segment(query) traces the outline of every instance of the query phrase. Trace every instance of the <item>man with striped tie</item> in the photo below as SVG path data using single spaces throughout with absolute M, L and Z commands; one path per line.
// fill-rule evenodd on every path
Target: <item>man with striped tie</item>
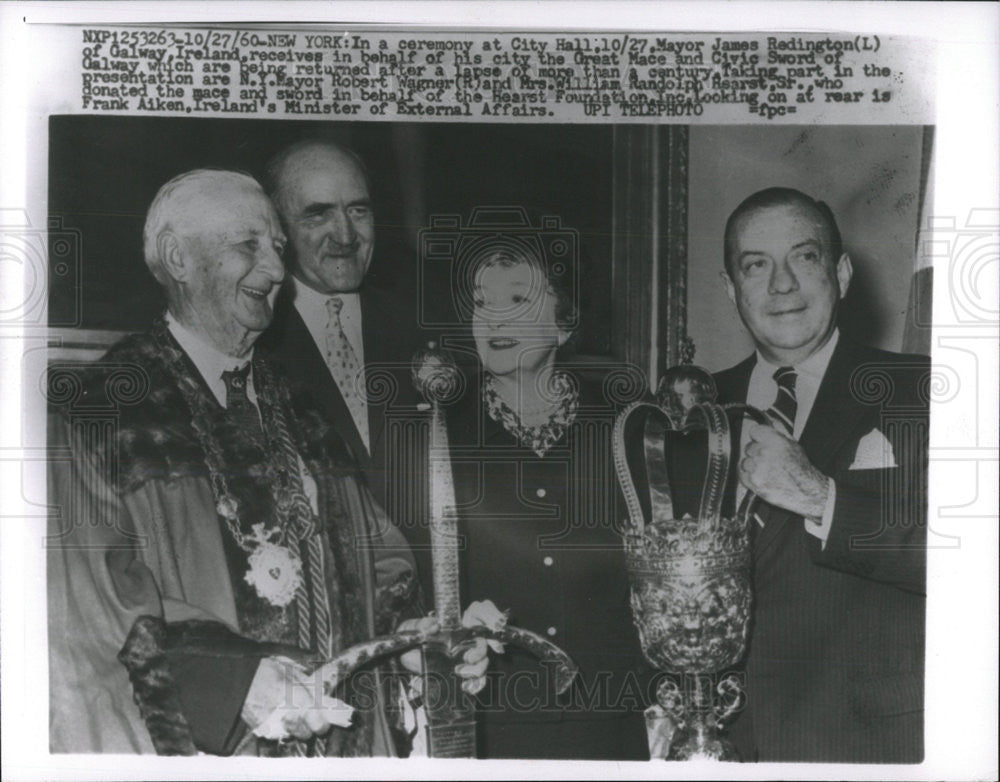
M 917 762 L 922 758 L 926 520 L 927 398 L 928 363 L 926 357 L 898 355 L 852 343 L 837 328 L 838 305 L 851 283 L 852 267 L 830 207 L 794 189 L 772 188 L 750 195 L 732 213 L 725 228 L 725 286 L 756 346 L 755 353 L 738 365 L 716 375 L 720 402 L 745 402 L 767 412 L 771 427 L 747 422 L 734 434 L 741 458 L 733 460 L 729 509 L 749 513 L 754 550 L 755 613 L 746 667 L 748 702 L 733 731 L 744 758 L 764 761 Z

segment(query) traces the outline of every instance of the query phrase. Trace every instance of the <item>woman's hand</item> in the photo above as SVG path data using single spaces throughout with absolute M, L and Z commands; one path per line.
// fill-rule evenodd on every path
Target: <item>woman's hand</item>
M 486 683 L 485 673 L 488 666 L 488 650 L 491 649 L 498 654 L 504 653 L 504 647 L 498 640 L 479 638 L 475 638 L 474 644 L 463 653 L 464 664 L 457 665 L 455 671 L 463 680 L 462 687 L 464 691 L 473 695 L 482 690 Z M 507 615 L 499 610 L 491 600 L 472 602 L 463 613 L 462 622 L 463 627 L 471 627 L 482 626 L 492 630 L 500 630 L 506 625 Z
M 488 652 L 490 648 L 497 653 L 504 653 L 504 646 L 494 639 L 476 638 L 471 644 L 461 650 L 461 657 L 454 669 L 455 674 L 462 680 L 462 689 L 471 695 L 478 693 L 486 684 L 485 674 L 488 667 Z M 507 617 L 490 600 L 472 602 L 463 613 L 462 627 L 473 627 L 482 626 L 495 630 L 502 629 L 506 623 Z M 397 629 L 401 631 L 418 630 L 425 634 L 432 634 L 440 630 L 440 624 L 434 615 L 418 619 L 409 619 L 401 623 Z M 415 674 L 422 674 L 422 658 L 420 648 L 415 648 L 400 655 L 400 663 L 408 671 Z

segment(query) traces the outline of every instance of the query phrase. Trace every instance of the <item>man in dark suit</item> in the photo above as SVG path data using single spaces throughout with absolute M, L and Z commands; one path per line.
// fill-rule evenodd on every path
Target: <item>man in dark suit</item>
M 413 487 L 395 475 L 391 430 L 418 401 L 409 376 L 412 354 L 426 344 L 419 329 L 417 296 L 372 267 L 376 222 L 365 165 L 354 152 L 328 140 L 306 139 L 284 148 L 268 164 L 264 183 L 278 210 L 290 243 L 287 261 L 292 275 L 276 303 L 274 324 L 261 340 L 261 350 L 282 365 L 291 381 L 305 387 L 351 448 L 377 501 L 410 533 L 418 522 L 411 517 Z M 420 534 L 408 535 L 413 543 L 421 543 Z
M 772 427 L 748 422 L 735 434 L 742 458 L 734 461 L 729 511 L 749 509 L 754 551 L 755 612 L 746 667 L 748 703 L 732 729 L 743 759 L 766 761 L 870 762 L 919 762 L 923 754 L 923 686 L 924 664 L 928 359 L 871 349 L 848 341 L 836 328 L 836 313 L 852 277 L 852 267 L 830 208 L 798 191 L 774 187 L 751 195 L 730 215 L 725 234 L 725 286 L 757 348 L 753 356 L 716 376 L 720 402 L 744 401 L 768 412 Z

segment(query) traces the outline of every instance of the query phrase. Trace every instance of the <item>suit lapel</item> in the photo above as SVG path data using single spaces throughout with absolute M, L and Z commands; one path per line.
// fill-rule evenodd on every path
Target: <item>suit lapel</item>
M 800 438 L 800 442 L 813 464 L 823 472 L 828 472 L 837 454 L 852 435 L 860 419 L 867 410 L 856 399 L 850 388 L 851 377 L 858 366 L 864 362 L 864 356 L 858 348 L 841 336 L 820 386 L 812 411 Z
M 864 410 L 851 393 L 850 380 L 853 371 L 861 361 L 856 348 L 841 335 L 822 380 L 808 420 L 799 441 L 813 465 L 823 473 L 829 474 L 830 468 L 839 452 L 852 435 Z M 758 537 L 755 555 L 759 558 L 775 541 L 783 527 L 791 520 L 802 518 L 789 511 L 762 502 L 766 508 L 766 522 Z
M 297 310 L 289 299 L 286 311 L 281 313 L 283 320 L 283 340 L 280 349 L 286 366 L 295 361 L 295 374 L 301 383 L 311 390 L 315 402 L 321 405 L 329 420 L 334 423 L 339 433 L 362 464 L 368 463 L 368 454 L 350 412 L 335 382 L 317 345 Z

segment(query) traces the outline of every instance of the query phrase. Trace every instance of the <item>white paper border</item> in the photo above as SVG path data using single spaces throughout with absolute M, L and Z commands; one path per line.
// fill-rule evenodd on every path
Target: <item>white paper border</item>
M 21 441 L 20 347 L 7 331 L 0 338 L 3 418 L 0 493 L 5 510 L 0 528 L 2 648 L 3 777 L 11 779 L 126 778 L 414 778 L 575 777 L 581 779 L 638 778 L 966 779 L 995 778 L 997 758 L 997 605 L 996 430 L 988 428 L 994 416 L 975 411 L 935 410 L 932 420 L 932 445 L 957 430 L 977 431 L 982 449 L 969 454 L 986 462 L 986 470 L 931 487 L 932 524 L 938 532 L 962 535 L 962 546 L 952 557 L 932 556 L 929 565 L 927 715 L 927 754 L 922 766 L 738 765 L 699 766 L 664 764 L 416 761 L 274 761 L 47 755 L 47 700 L 45 688 L 44 567 L 38 541 L 17 518 L 40 512 L 24 503 L 17 452 Z M 45 204 L 45 183 L 31 176 L 45 160 L 45 146 L 30 129 L 41 119 L 25 113 L 31 97 L 51 88 L 36 77 L 45 67 L 46 49 L 38 42 L 44 25 L 74 22 L 101 24 L 209 21 L 402 23 L 430 27 L 459 27 L 565 29 L 569 18 L 573 29 L 861 31 L 920 37 L 937 45 L 934 215 L 965 217 L 973 208 L 997 207 L 998 180 L 998 13 L 994 4 L 742 2 L 737 3 L 433 2 L 411 3 L 188 3 L 79 3 L 9 3 L 0 8 L 3 40 L 0 68 L 2 81 L 0 205 L 7 208 Z M 981 404 L 995 407 L 998 387 L 996 325 L 974 327 L 938 320 L 949 308 L 949 267 L 935 270 L 935 346 L 944 334 L 956 337 L 977 354 Z M 933 520 L 933 508 L 962 502 L 977 491 L 987 499 L 984 518 Z M 3 291 L 20 291 L 22 282 L 18 270 L 0 266 Z M 979 283 L 997 290 L 995 267 Z M 38 551 L 37 561 L 24 553 Z

